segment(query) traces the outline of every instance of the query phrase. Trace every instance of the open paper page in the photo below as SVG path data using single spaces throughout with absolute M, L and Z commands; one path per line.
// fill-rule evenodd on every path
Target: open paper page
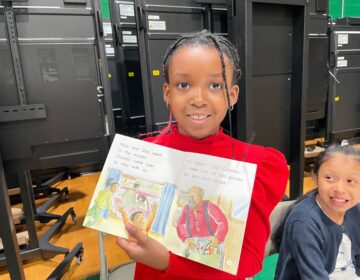
M 131 223 L 150 236 L 166 246 L 169 250 L 178 255 L 236 275 L 256 171 L 256 165 L 238 161 L 200 154 L 184 152 L 120 135 L 116 135 L 107 158 L 85 218 L 84 225 L 111 234 L 131 239 L 125 229 L 125 223 Z

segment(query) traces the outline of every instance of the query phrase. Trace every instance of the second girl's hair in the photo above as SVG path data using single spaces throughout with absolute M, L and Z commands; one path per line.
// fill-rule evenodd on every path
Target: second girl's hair
M 349 145 L 344 145 L 334 144 L 329 146 L 326 150 L 322 151 L 317 158 L 317 159 L 314 164 L 313 171 L 313 173 L 316 177 L 322 164 L 328 160 L 334 153 L 342 153 L 340 154 L 355 156 L 356 160 L 360 161 L 360 150 L 355 148 L 354 147 Z

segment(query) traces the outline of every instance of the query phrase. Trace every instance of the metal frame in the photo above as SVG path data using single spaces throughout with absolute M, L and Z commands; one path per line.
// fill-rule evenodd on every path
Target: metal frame
M 11 279 L 21 280 L 25 279 L 20 252 L 17 240 L 15 228 L 11 212 L 10 204 L 4 170 L 2 160 L 0 154 L 0 221 L 1 219 L 0 235 L 2 242 L 4 246 L 4 251 L 7 262 L 11 265 L 8 266 Z
M 0 123 L 5 122 L 22 120 L 41 119 L 46 118 L 45 104 L 27 104 L 26 89 L 24 81 L 24 76 L 22 66 L 21 57 L 19 49 L 17 31 L 12 1 L 0 1 L 4 6 L 4 13 L 6 24 L 6 33 L 11 53 L 14 70 L 15 81 L 20 104 L 16 106 L 0 106 Z M 27 0 L 22 2 L 27 2 Z
M 6 226 L 1 227 L 5 251 L 6 256 L 0 252 L 0 266 L 8 265 L 10 273 L 15 274 L 14 279 L 23 279 L 21 260 L 27 260 L 35 258 L 49 259 L 59 254 L 65 254 L 64 259 L 47 279 L 60 279 L 75 256 L 80 262 L 83 254 L 83 246 L 80 241 L 70 252 L 67 248 L 52 245 L 48 241 L 60 231 L 69 216 L 75 221 L 75 213 L 73 208 L 69 208 L 63 215 L 56 215 L 45 212 L 48 207 L 68 194 L 68 190 L 65 188 L 36 210 L 30 170 L 73 165 L 96 160 L 105 159 L 105 155 L 114 132 L 114 127 L 112 115 L 112 110 L 109 83 L 106 68 L 107 67 L 103 42 L 103 32 L 101 23 L 100 8 L 98 0 L 58 0 L 56 4 L 70 4 L 69 8 L 63 7 L 51 8 L 55 1 L 51 3 L 44 2 L 44 6 L 31 6 L 31 0 L 26 3 L 16 3 L 13 8 L 10 2 L 0 1 L 4 4 L 4 14 L 9 37 L 5 42 L 10 46 L 19 102 L 19 106 L 4 106 L 0 108 L 0 123 L 1 133 L 6 131 L 8 123 L 15 124 L 20 123 L 17 133 L 22 135 L 17 139 L 24 141 L 21 137 L 28 136 L 29 128 L 33 129 L 31 121 L 25 125 L 20 122 L 24 120 L 30 121 L 34 119 L 45 119 L 49 121 L 48 116 L 45 112 L 46 107 L 42 104 L 27 104 L 29 97 L 25 88 L 27 84 L 24 78 L 22 68 L 25 56 L 21 58 L 19 44 L 32 45 L 44 41 L 44 38 L 34 37 L 18 39 L 16 30 L 15 15 L 23 15 L 30 11 L 33 15 L 46 15 L 51 14 L 64 15 L 87 15 L 90 21 L 94 22 L 94 32 L 88 31 L 96 38 L 80 38 L 80 44 L 89 44 L 93 43 L 96 56 L 96 72 L 93 80 L 98 82 L 97 97 L 103 112 L 98 111 L 99 123 L 103 122 L 100 134 L 98 129 L 91 139 L 66 139 L 62 142 L 57 139 L 50 143 L 46 141 L 39 143 L 21 142 L 23 149 L 25 145 L 28 151 L 20 154 L 12 149 L 2 150 L 6 155 L 3 162 L 6 172 L 17 174 L 30 243 L 20 249 L 14 241 L 14 229 L 10 222 L 10 228 Z M 34 221 L 47 222 L 53 219 L 57 220 L 46 233 L 38 238 Z M 49 44 L 75 42 L 72 38 L 61 39 L 53 38 Z M 1 169 L 1 201 L 5 196 L 6 185 L 3 179 L 4 174 Z M 0 215 L 9 218 L 8 203 L 0 204 L 7 207 Z M 36 136 L 36 129 L 33 135 Z
M 247 1 L 228 1 L 228 18 L 229 38 L 240 50 L 242 77 L 240 81 L 240 90 L 239 101 L 237 107 L 237 124 L 238 138 L 248 142 L 253 138 L 254 130 L 252 120 L 253 114 L 252 110 L 253 104 L 251 93 L 252 56 L 251 50 L 253 45 L 252 32 L 252 12 L 254 3 L 262 3 L 282 5 L 299 6 L 299 12 L 297 17 L 294 22 L 294 27 L 292 65 L 291 105 L 290 136 L 290 151 L 288 159 L 290 163 L 290 197 L 295 198 L 303 194 L 304 155 L 305 127 L 306 99 L 308 56 L 308 9 L 309 1 L 303 0 L 249 0 Z

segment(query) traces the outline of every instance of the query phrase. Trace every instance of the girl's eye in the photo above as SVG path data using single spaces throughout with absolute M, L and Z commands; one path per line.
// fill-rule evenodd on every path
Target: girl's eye
M 331 180 L 333 178 L 330 176 L 325 176 L 326 181 L 327 180 Z
M 187 83 L 185 82 L 181 82 L 177 84 L 177 88 L 183 90 L 189 89 L 190 87 L 191 86 Z
M 210 85 L 210 89 L 213 90 L 218 90 L 222 88 L 222 84 L 220 83 L 211 83 Z
M 351 179 L 347 179 L 347 183 L 351 184 L 355 183 L 355 181 Z

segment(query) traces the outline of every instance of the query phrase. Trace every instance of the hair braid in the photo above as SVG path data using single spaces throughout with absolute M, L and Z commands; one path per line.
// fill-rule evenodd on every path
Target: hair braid
M 232 129 L 231 110 L 231 104 L 229 91 L 227 82 L 226 71 L 226 67 L 223 52 L 220 47 L 220 45 L 216 37 L 211 34 L 209 34 L 209 36 L 214 43 L 219 52 L 220 56 L 221 63 L 222 69 L 222 77 L 224 81 L 224 84 L 227 102 L 228 106 L 227 107 L 227 113 L 228 117 L 230 134 L 230 135 L 232 139 Z M 232 150 L 231 155 L 232 153 L 232 157 L 234 160 L 234 145 L 232 140 Z
M 230 41 L 228 41 L 225 37 L 215 34 L 213 34 L 205 30 L 194 33 L 186 34 L 179 37 L 167 50 L 164 56 L 163 65 L 162 64 L 163 76 L 166 83 L 169 83 L 169 77 L 168 73 L 169 67 L 169 63 L 176 50 L 184 46 L 190 46 L 203 45 L 216 48 L 218 50 L 221 62 L 222 72 L 222 77 L 224 81 L 224 85 L 225 89 L 227 104 L 228 104 L 227 108 L 229 125 L 229 133 L 232 138 L 231 104 L 229 89 L 227 82 L 226 71 L 226 67 L 225 63 L 224 54 L 228 57 L 229 61 L 231 64 L 233 72 L 232 81 L 232 85 L 236 85 L 241 76 L 240 63 L 240 59 L 237 51 Z M 234 158 L 234 146 L 232 142 L 232 158 Z

